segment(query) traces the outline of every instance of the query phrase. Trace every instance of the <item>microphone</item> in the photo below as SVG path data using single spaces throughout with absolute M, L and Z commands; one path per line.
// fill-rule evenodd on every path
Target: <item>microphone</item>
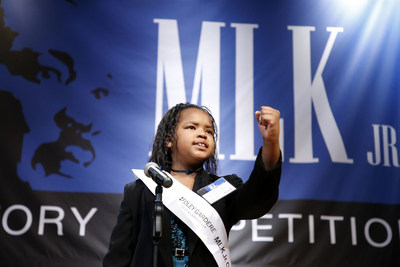
M 165 171 L 162 171 L 156 163 L 152 162 L 149 162 L 145 165 L 144 170 L 145 175 L 153 179 L 158 185 L 162 185 L 163 187 L 167 188 L 171 187 L 173 182 L 172 180 Z

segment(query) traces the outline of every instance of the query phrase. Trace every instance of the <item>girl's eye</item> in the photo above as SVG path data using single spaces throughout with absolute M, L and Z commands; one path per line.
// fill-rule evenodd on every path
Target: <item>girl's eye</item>
M 193 126 L 189 126 L 186 128 L 191 129 L 193 129 L 194 131 L 195 127 Z
M 207 130 L 206 132 L 209 134 L 213 135 L 214 134 L 212 130 Z

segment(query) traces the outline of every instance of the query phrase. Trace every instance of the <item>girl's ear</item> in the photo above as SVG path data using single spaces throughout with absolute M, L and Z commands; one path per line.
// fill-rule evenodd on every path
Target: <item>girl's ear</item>
M 167 148 L 172 148 L 173 146 L 173 139 L 171 135 L 169 134 L 166 135 L 165 144 Z

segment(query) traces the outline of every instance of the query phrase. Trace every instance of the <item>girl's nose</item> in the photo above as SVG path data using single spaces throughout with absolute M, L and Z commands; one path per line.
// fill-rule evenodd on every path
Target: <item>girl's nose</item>
M 199 139 L 200 138 L 207 139 L 207 136 L 205 132 L 203 132 L 205 133 L 201 132 L 199 133 L 198 134 Z

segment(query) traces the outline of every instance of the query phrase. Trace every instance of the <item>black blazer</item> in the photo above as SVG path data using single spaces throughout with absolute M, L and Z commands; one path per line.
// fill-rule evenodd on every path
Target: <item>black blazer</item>
M 116 224 L 112 232 L 109 249 L 103 261 L 103 266 L 135 266 L 140 267 L 153 265 L 152 217 L 154 206 L 154 195 L 144 184 L 140 179 L 126 185 Z M 223 177 L 238 189 L 211 205 L 216 209 L 223 221 L 227 232 L 241 219 L 256 219 L 267 213 L 278 199 L 279 186 L 281 171 L 281 157 L 277 166 L 267 172 L 263 166 L 260 149 L 251 174 L 247 182 L 243 183 L 239 177 L 233 174 Z M 216 262 L 204 244 L 192 230 L 188 229 L 187 239 L 189 247 L 189 267 L 217 266 Z M 158 261 L 158 266 L 173 267 L 170 222 L 170 213 L 164 206 L 163 217 L 163 235 L 159 242 Z M 196 175 L 193 192 L 220 178 L 203 171 Z

